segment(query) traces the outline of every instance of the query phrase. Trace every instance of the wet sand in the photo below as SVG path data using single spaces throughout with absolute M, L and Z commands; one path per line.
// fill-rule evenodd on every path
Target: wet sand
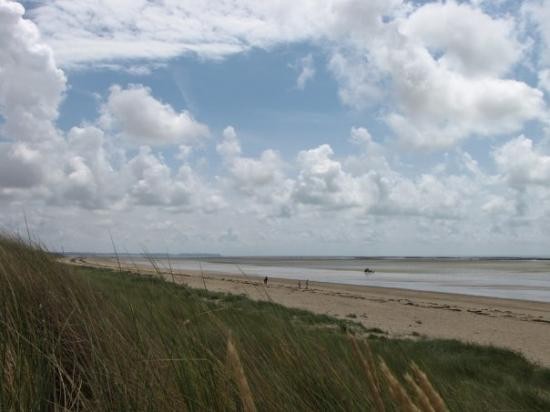
M 294 280 L 270 278 L 267 289 L 263 284 L 262 278 L 210 272 L 200 273 L 196 271 L 182 270 L 163 274 L 164 278 L 196 288 L 206 288 L 211 291 L 242 294 L 257 300 L 268 300 L 290 307 L 357 321 L 369 328 L 378 328 L 386 332 L 389 337 L 409 338 L 416 339 L 420 337 L 456 339 L 466 342 L 492 345 L 520 352 L 530 360 L 550 368 L 550 303 L 528 301 L 398 289 L 317 282 L 309 282 L 309 288 L 298 289 L 298 282 Z M 119 269 L 117 262 L 106 258 L 72 258 L 67 263 Z M 151 273 L 151 265 L 123 265 L 123 269 Z

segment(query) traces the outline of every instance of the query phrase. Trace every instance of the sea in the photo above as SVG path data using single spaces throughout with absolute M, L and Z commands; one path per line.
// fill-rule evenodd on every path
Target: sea
M 153 257 L 121 256 L 120 259 L 126 263 L 153 264 L 164 270 L 201 270 L 212 273 L 226 273 L 256 277 L 269 277 L 290 279 L 300 281 L 322 282 L 450 293 L 545 302 L 550 302 L 550 258 L 472 258 L 441 257 L 435 258 L 407 257 L 219 257 L 192 257 L 158 256 Z M 374 273 L 364 273 L 367 268 Z

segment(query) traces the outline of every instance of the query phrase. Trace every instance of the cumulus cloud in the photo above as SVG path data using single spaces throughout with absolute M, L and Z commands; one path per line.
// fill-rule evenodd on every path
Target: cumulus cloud
M 387 116 L 387 122 L 404 142 L 418 147 L 433 148 L 441 148 L 450 147 L 472 135 L 489 136 L 513 132 L 521 129 L 526 121 L 544 117 L 545 104 L 541 92 L 519 81 L 490 78 L 468 79 L 459 74 L 450 72 L 438 66 L 422 51 L 423 56 L 416 55 L 402 56 L 394 62 L 394 69 L 399 79 L 396 83 L 396 89 L 402 111 L 392 113 Z
M 266 150 L 261 153 L 259 159 L 241 156 L 240 144 L 233 127 L 229 127 L 224 130 L 223 142 L 218 145 L 218 151 L 224 158 L 229 170 L 233 183 L 238 190 L 251 193 L 264 187 L 281 180 L 282 174 L 283 163 L 278 153 L 270 149 Z
M 346 166 L 350 169 L 353 174 L 360 174 L 370 170 L 375 170 L 381 172 L 386 172 L 392 169 L 391 168 L 387 159 L 387 150 L 379 143 L 375 142 L 375 141 L 368 129 L 361 127 L 352 127 L 349 141 L 354 145 L 358 146 L 359 150 L 356 154 L 348 157 L 345 162 Z
M 260 187 L 271 184 L 280 179 L 280 175 L 282 167 L 282 161 L 279 156 L 274 150 L 269 149 L 262 152 L 258 159 L 248 158 L 244 157 L 233 159 L 230 168 L 231 173 L 241 190 L 252 190 L 257 187 Z
M 231 126 L 227 126 L 223 131 L 223 138 L 221 142 L 217 145 L 217 149 L 218 153 L 224 157 L 224 159 L 229 160 L 233 159 L 237 157 L 241 154 L 241 146 L 239 141 L 235 129 Z
M 2 0 L 0 4 L 0 116 L 3 121 L 0 125 L 0 140 L 5 140 L 0 146 L 0 195 L 18 189 L 39 188 L 50 177 L 60 173 L 60 154 L 63 148 L 63 142 L 54 123 L 58 115 L 58 106 L 62 99 L 67 84 L 63 72 L 56 67 L 51 49 L 41 41 L 39 32 L 33 23 L 23 18 L 24 8 L 18 3 Z
M 38 151 L 34 150 L 24 143 L 10 144 L 0 143 L 0 187 L 9 188 L 29 188 L 37 185 L 42 182 L 43 174 L 42 166 L 43 160 L 42 156 Z
M 329 68 L 339 83 L 339 97 L 344 104 L 361 109 L 384 101 L 386 108 L 385 120 L 398 138 L 408 145 L 421 148 L 438 149 L 451 147 L 472 136 L 493 136 L 519 131 L 528 120 L 544 119 L 546 107 L 542 93 L 524 82 L 506 77 L 521 59 L 529 43 L 520 44 L 514 20 L 510 17 L 495 17 L 470 4 L 450 1 L 443 3 L 428 3 L 415 7 L 404 13 L 394 8 L 394 18 L 384 22 L 381 18 L 368 28 L 355 27 L 351 23 L 329 61 Z
M 209 188 L 188 164 L 183 164 L 174 173 L 160 155 L 154 154 L 149 146 L 142 146 L 136 156 L 128 161 L 121 173 L 127 178 L 128 193 L 134 204 L 146 206 L 164 206 L 173 210 L 188 211 L 196 211 L 200 210 L 211 212 L 226 206 L 223 198 L 215 189 Z
M 421 216 L 434 219 L 458 219 L 464 216 L 468 203 L 474 193 L 480 189 L 470 178 L 463 176 L 446 176 L 442 178 L 434 175 L 425 173 L 413 179 L 407 178 L 395 172 L 382 177 L 380 182 L 382 195 L 380 201 L 375 207 L 373 213 L 384 215 L 403 216 Z
M 242 156 L 241 145 L 234 127 L 228 126 L 223 132 L 222 140 L 217 146 L 217 151 L 221 155 L 228 174 L 221 178 L 225 185 L 242 195 L 248 196 L 261 205 L 267 205 L 268 210 L 261 208 L 256 208 L 251 204 L 252 208 L 261 214 L 290 214 L 288 201 L 290 180 L 286 177 L 284 171 L 286 166 L 279 153 L 271 149 L 264 150 L 258 158 Z
M 115 166 L 117 154 L 113 148 L 107 149 L 105 134 L 103 130 L 93 126 L 85 126 L 83 127 L 72 127 L 67 136 L 67 148 L 65 172 L 65 177 L 57 184 L 60 197 L 67 199 L 85 208 L 91 209 L 112 207 L 124 197 L 124 188 Z
M 550 156 L 539 151 L 534 145 L 532 140 L 522 135 L 493 150 L 493 156 L 497 166 L 509 183 L 515 186 L 536 185 L 543 185 L 550 186 Z
M 226 128 L 222 141 L 217 147 L 225 162 L 228 174 L 223 180 L 235 191 L 251 198 L 255 202 L 247 204 L 247 208 L 263 216 L 282 217 L 299 216 L 303 218 L 317 212 L 337 213 L 341 216 L 415 216 L 429 219 L 458 220 L 472 214 L 472 207 L 480 208 L 488 203 L 487 196 L 491 196 L 491 187 L 497 184 L 499 178 L 484 174 L 475 160 L 467 153 L 459 153 L 455 160 L 462 173 L 449 174 L 444 170 L 414 175 L 401 171 L 389 160 L 387 150 L 384 146 L 376 142 L 366 128 L 351 128 L 350 141 L 359 147 L 355 154 L 339 159 L 330 145 L 326 144 L 299 152 L 294 162 L 286 167 L 278 155 L 269 149 L 261 153 L 259 158 L 243 157 L 239 140 L 233 128 Z M 494 205 L 485 207 L 484 211 L 496 209 Z
M 356 153 L 340 160 L 334 158 L 334 152 L 329 145 L 323 145 L 317 148 L 300 152 L 298 159 L 299 174 L 294 183 L 293 199 L 296 203 L 326 210 L 348 210 L 355 216 L 414 216 L 432 219 L 457 220 L 465 217 L 472 206 L 482 201 L 486 191 L 485 185 L 491 184 L 492 179 L 480 171 L 476 163 L 467 153 L 457 156 L 457 162 L 465 172 L 460 174 L 440 173 L 439 172 L 411 174 L 392 164 L 384 147 L 375 141 L 366 128 L 351 128 L 350 140 L 360 148 Z
M 129 193 L 136 199 L 139 204 L 148 205 L 169 205 L 172 201 L 174 194 L 170 168 L 160 159 L 152 153 L 151 148 L 143 145 L 136 156 L 128 162 L 127 168 L 130 174 L 131 183 Z M 177 197 L 184 202 L 189 201 L 184 192 Z
M 550 1 L 546 0 L 534 0 L 526 2 L 522 5 L 522 10 L 524 17 L 535 24 L 540 40 L 540 51 L 539 64 L 543 66 L 548 66 L 550 63 L 550 28 L 547 23 L 550 19 Z
M 355 51 L 350 51 L 342 52 L 338 51 L 333 53 L 329 61 L 328 68 L 334 76 L 339 86 L 338 95 L 343 104 L 355 108 L 362 108 L 373 105 L 378 102 L 383 95 L 383 92 L 379 84 L 383 77 L 382 73 L 369 56 L 367 50 L 362 53 Z
M 55 138 L 56 131 L 52 122 L 57 118 L 59 104 L 63 98 L 66 82 L 63 72 L 56 67 L 52 51 L 48 46 L 43 43 L 38 30 L 33 23 L 23 18 L 24 9 L 19 3 L 2 0 L 0 6 L 0 113 L 5 121 L 2 128 L 2 133 L 9 139 L 23 141 L 35 141 Z
M 413 146 L 432 149 L 451 147 L 472 136 L 491 136 L 519 131 L 527 120 L 544 118 L 545 103 L 541 92 L 521 81 L 505 78 L 523 54 L 524 47 L 518 40 L 513 19 L 492 17 L 471 5 L 451 2 L 429 3 L 418 7 L 412 12 L 385 24 L 379 22 L 375 31 L 352 42 L 352 46 L 335 53 L 330 60 L 329 67 L 340 84 L 340 97 L 343 103 L 358 108 L 379 102 L 384 95 L 380 85 L 389 86 L 393 106 L 389 108 L 386 121 L 401 141 Z
M 516 63 L 522 54 L 523 47 L 517 39 L 514 21 L 511 17 L 495 19 L 486 14 L 482 11 L 465 3 L 456 3 L 452 0 L 444 3 L 429 3 L 421 7 L 410 15 L 403 23 L 401 29 L 408 37 L 420 41 L 437 59 L 442 67 L 468 75 L 503 75 Z
M 402 140 L 416 146 L 431 148 L 449 147 L 472 135 L 489 136 L 518 131 L 527 120 L 543 118 L 545 107 L 542 92 L 520 81 L 501 78 L 497 75 L 507 71 L 520 55 L 521 50 L 513 36 L 511 22 L 492 18 L 466 5 L 458 5 L 453 2 L 438 5 L 423 5 L 407 19 L 400 20 L 399 25 L 404 34 L 397 37 L 397 45 L 382 50 L 378 55 L 382 64 L 392 77 L 398 110 L 387 116 L 388 123 Z M 487 42 L 453 41 L 451 34 L 457 31 L 449 31 L 446 38 L 441 32 L 446 29 L 438 23 L 427 24 L 426 20 L 432 18 L 436 21 L 449 21 L 449 12 L 454 14 L 453 25 L 466 28 L 471 22 L 486 21 L 477 32 Z M 478 31 L 493 27 L 492 34 L 488 37 Z M 502 51 L 498 58 L 491 58 L 492 48 Z M 430 47 L 437 49 L 431 54 Z
M 285 164 L 277 152 L 269 149 L 264 151 L 256 158 L 243 156 L 240 142 L 234 129 L 229 127 L 224 130 L 221 142 L 216 146 L 223 159 L 227 173 L 220 179 L 223 183 L 241 196 L 246 196 L 253 202 L 246 202 L 246 209 L 261 216 L 282 217 L 298 216 L 305 218 L 313 213 L 337 213 L 341 216 L 415 216 L 433 219 L 458 219 L 465 216 L 475 197 L 483 193 L 483 182 L 491 182 L 490 178 L 481 172 L 476 162 L 467 154 L 463 154 L 457 159 L 465 173 L 456 175 L 422 173 L 414 177 L 402 172 L 390 164 L 385 147 L 376 142 L 366 128 L 351 128 L 350 141 L 358 146 L 355 154 L 339 159 L 330 145 L 326 144 L 299 152 L 294 162 Z
M 377 185 L 368 174 L 357 178 L 344 171 L 342 165 L 339 161 L 332 159 L 334 152 L 329 145 L 325 144 L 316 148 L 299 152 L 297 161 L 300 172 L 295 183 L 292 196 L 295 201 L 299 203 L 333 209 L 342 209 L 356 207 L 368 208 L 369 204 L 376 200 L 377 194 Z
M 177 113 L 170 105 L 162 103 L 151 95 L 151 90 L 141 85 L 135 85 L 125 89 L 116 85 L 111 87 L 107 101 L 102 109 L 103 115 L 101 120 L 102 124 L 114 129 L 118 129 L 131 142 L 156 146 L 195 142 L 209 136 L 209 131 L 207 126 L 195 120 L 189 112 L 185 111 Z

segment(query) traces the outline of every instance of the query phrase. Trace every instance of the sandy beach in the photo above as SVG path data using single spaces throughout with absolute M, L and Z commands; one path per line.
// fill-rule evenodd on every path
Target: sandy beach
M 309 282 L 308 290 L 303 283 L 299 290 L 297 280 L 271 278 L 266 289 L 261 278 L 220 273 L 182 270 L 163 274 L 164 278 L 196 288 L 206 288 L 211 291 L 242 294 L 257 300 L 270 300 L 278 304 L 356 321 L 369 328 L 379 328 L 389 337 L 418 339 L 422 337 L 456 339 L 466 342 L 492 345 L 520 352 L 530 360 L 550 368 L 550 303 L 406 290 L 402 289 Z M 118 269 L 118 263 L 111 258 L 67 258 L 66 263 Z M 151 265 L 122 265 L 122 269 L 144 273 L 151 273 Z

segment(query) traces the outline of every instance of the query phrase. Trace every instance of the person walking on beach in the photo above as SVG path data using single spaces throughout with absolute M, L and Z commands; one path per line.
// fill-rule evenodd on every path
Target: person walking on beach
M 298 289 L 301 289 L 301 282 L 299 279 L 298 284 Z
M 306 280 L 305 283 L 305 289 L 308 289 L 309 287 L 309 280 Z
M 265 276 L 264 281 L 264 285 L 267 286 L 268 284 L 268 278 L 269 277 Z

